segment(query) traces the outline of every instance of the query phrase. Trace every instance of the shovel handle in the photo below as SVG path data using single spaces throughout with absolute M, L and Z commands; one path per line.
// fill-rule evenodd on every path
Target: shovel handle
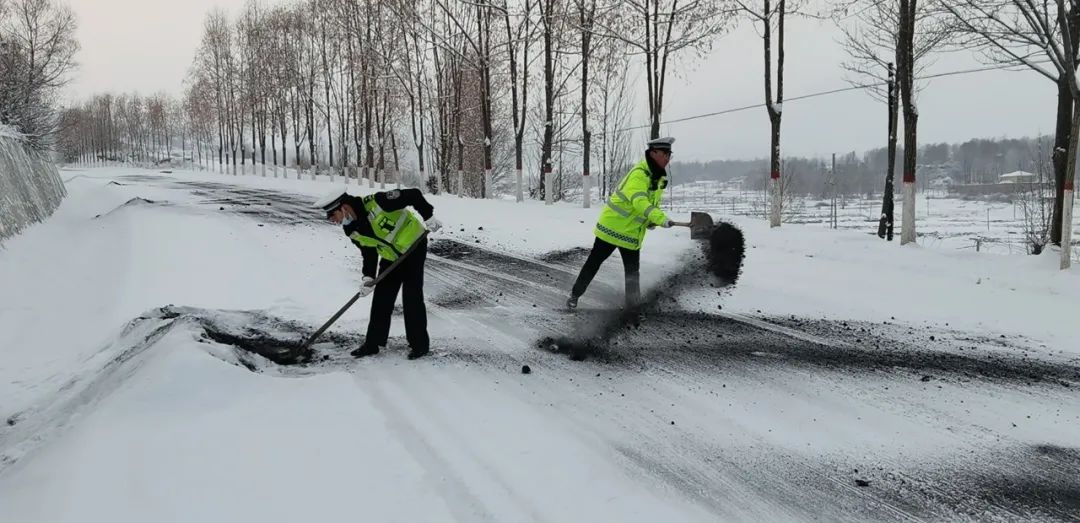
M 674 226 L 687 227 L 691 227 L 691 222 L 681 222 L 673 221 L 670 223 Z

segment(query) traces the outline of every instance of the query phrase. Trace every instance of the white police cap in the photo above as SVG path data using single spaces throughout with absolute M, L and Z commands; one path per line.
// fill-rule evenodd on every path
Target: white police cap
M 328 216 L 341 205 L 343 199 L 347 194 L 347 193 L 344 187 L 336 187 L 325 194 L 313 203 L 311 207 L 322 209 Z
M 671 137 L 662 137 L 649 141 L 647 144 L 649 150 L 666 150 L 670 151 L 674 142 L 675 142 L 675 138 Z

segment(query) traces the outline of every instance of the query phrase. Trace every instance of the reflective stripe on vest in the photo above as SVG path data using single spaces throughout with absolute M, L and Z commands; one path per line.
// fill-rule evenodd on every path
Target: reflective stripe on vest
M 395 224 L 394 229 L 387 237 L 386 241 L 391 244 L 393 243 L 397 235 L 402 229 L 406 221 L 409 216 L 406 210 L 404 213 L 403 211 Z
M 612 230 L 608 228 L 603 225 L 598 223 L 596 226 L 598 230 L 616 239 L 635 245 L 639 245 L 639 239 L 631 237 Z
M 631 218 L 631 213 L 612 204 L 608 202 L 607 207 L 617 214 L 625 218 Z M 646 219 L 642 217 L 638 216 L 634 216 L 633 220 L 639 223 L 645 223 Z

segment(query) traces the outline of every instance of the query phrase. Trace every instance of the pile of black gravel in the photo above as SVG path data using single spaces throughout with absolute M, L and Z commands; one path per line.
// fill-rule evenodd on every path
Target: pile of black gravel
M 712 285 L 720 288 L 734 285 L 739 277 L 745 252 L 745 240 L 740 229 L 725 221 L 716 225 L 709 238 L 700 242 L 701 250 L 686 259 L 672 261 L 681 264 L 681 268 L 644 293 L 637 307 L 614 310 L 597 318 L 591 316 L 588 322 L 579 322 L 577 332 L 569 336 L 542 338 L 537 347 L 569 353 L 573 360 L 581 360 L 590 355 L 604 355 L 612 339 L 625 330 L 631 328 L 640 328 L 650 311 L 660 310 L 667 304 L 674 305 L 677 297 L 684 289 L 694 286 Z

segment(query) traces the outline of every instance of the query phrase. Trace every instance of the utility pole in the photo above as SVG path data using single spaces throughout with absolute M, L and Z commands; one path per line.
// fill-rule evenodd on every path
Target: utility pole
M 838 229 L 838 220 L 837 197 L 838 189 L 836 167 L 836 154 L 832 153 L 832 164 L 830 174 L 830 182 L 832 186 L 832 204 L 831 208 L 832 214 L 832 229 Z

